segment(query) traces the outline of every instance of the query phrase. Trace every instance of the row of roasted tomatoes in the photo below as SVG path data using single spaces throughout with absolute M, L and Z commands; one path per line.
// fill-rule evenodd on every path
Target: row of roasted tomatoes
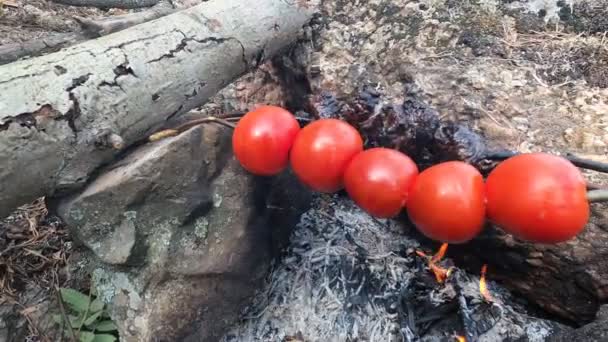
M 233 134 L 233 153 L 242 166 L 253 174 L 267 176 L 278 174 L 289 165 L 299 180 L 314 191 L 332 193 L 344 189 L 357 205 L 373 216 L 381 218 L 395 217 L 405 208 L 410 219 L 422 234 L 437 241 L 451 243 L 464 243 L 479 234 L 483 228 L 486 218 L 518 238 L 538 243 L 558 243 L 572 238 L 583 229 L 589 218 L 589 206 L 586 196 L 586 183 L 580 171 L 566 159 L 557 156 L 541 153 L 522 154 L 503 161 L 490 173 L 485 181 L 477 169 L 465 162 L 451 161 L 437 164 L 420 172 L 416 164 L 406 155 L 397 150 L 379 147 L 364 150 L 362 138 L 357 130 L 346 122 L 335 119 L 319 119 L 301 128 L 295 117 L 285 109 L 274 106 L 262 106 L 246 114 L 238 123 Z

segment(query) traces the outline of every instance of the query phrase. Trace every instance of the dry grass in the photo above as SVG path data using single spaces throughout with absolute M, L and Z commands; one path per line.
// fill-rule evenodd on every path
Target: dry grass
M 0 222 L 0 302 L 18 300 L 20 292 L 33 282 L 40 288 L 52 288 L 61 267 L 65 266 L 68 252 L 68 235 L 63 225 L 59 219 L 53 216 L 49 216 L 43 199 L 40 199 L 31 204 L 20 207 L 13 215 Z
M 589 35 L 554 31 L 534 32 L 527 34 L 509 34 L 505 29 L 503 43 L 512 54 L 517 54 L 535 64 L 538 74 L 550 85 L 563 85 L 584 78 L 590 86 L 604 88 L 608 87 L 608 41 L 606 34 Z

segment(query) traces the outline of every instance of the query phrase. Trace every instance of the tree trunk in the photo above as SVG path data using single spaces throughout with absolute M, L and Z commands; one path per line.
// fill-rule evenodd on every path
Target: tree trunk
M 4 217 L 18 206 L 38 197 L 80 187 L 99 166 L 109 162 L 120 152 L 111 141 L 122 140 L 127 147 L 140 140 L 166 120 L 201 105 L 215 93 L 263 60 L 281 51 L 294 41 L 313 14 L 313 6 L 306 2 L 291 2 L 268 0 L 245 2 L 234 0 L 216 0 L 143 24 L 44 56 L 0 66 L 0 180 L 0 217 Z

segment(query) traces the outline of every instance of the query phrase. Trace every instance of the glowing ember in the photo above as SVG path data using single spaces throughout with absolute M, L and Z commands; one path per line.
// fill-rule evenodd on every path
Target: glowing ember
M 428 259 L 428 265 L 431 270 L 434 274 L 438 283 L 442 283 L 448 278 L 452 271 L 452 268 L 446 269 L 436 264 L 442 260 L 446 253 L 448 247 L 448 243 L 443 243 L 437 253 L 431 257 L 428 257 L 424 252 L 420 251 L 416 251 L 416 254 L 421 257 Z
M 484 264 L 481 269 L 481 274 L 479 284 L 479 289 L 481 294 L 485 301 L 489 302 L 493 302 L 493 299 L 487 287 L 486 278 L 487 265 L 485 264 Z
M 455 336 L 457 342 L 466 342 L 466 338 L 463 336 L 458 335 L 460 336 Z

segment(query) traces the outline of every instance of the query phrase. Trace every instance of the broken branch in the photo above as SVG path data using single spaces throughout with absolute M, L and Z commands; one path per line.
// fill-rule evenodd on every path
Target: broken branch
M 52 0 L 53 2 L 65 5 L 73 6 L 86 7 L 94 7 L 104 9 L 112 8 L 129 9 L 141 8 L 146 7 L 150 7 L 156 4 L 159 0 Z
M 125 14 L 99 20 L 92 20 L 87 18 L 76 16 L 74 18 L 80 25 L 85 34 L 89 37 L 98 37 L 103 36 L 126 29 L 127 28 L 153 20 L 170 14 L 177 11 L 171 2 L 162 0 L 147 10 L 138 12 Z
M 0 47 L 0 65 L 10 63 L 25 57 L 34 57 L 58 51 L 62 49 L 88 39 L 103 36 L 171 14 L 178 10 L 168 1 L 161 1 L 149 9 L 143 11 L 97 20 L 79 17 L 73 17 L 80 24 L 81 32 L 59 33 L 42 38 L 30 40 L 26 42 L 7 44 Z

